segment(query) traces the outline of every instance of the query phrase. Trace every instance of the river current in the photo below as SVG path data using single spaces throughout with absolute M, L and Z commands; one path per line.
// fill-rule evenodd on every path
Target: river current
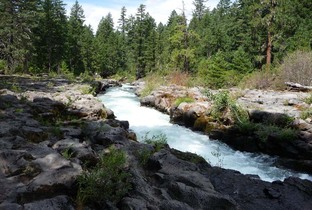
M 217 140 L 210 140 L 208 136 L 203 134 L 191 131 L 191 130 L 181 126 L 169 123 L 169 116 L 151 108 L 141 106 L 138 97 L 134 94 L 133 87 L 129 85 L 124 85 L 121 87 L 110 88 L 105 94 L 98 96 L 101 101 L 109 108 L 114 111 L 115 116 L 120 120 L 127 120 L 130 124 L 130 129 L 136 133 L 139 141 L 142 141 L 146 135 L 150 137 L 157 135 L 166 135 L 169 146 L 178 150 L 191 152 L 203 156 L 212 166 L 219 166 L 223 168 L 236 170 L 244 174 L 258 175 L 263 180 L 271 182 L 277 180 L 283 180 L 290 176 L 295 176 L 304 179 L 308 179 L 312 181 L 312 176 L 306 174 L 293 172 L 289 170 L 278 168 L 274 165 L 275 158 L 266 155 L 235 151 L 225 144 Z

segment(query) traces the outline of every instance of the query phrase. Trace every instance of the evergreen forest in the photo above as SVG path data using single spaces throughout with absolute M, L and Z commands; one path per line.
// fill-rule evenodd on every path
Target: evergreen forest
M 200 84 L 213 88 L 229 87 L 238 85 L 242 81 L 259 73 L 263 79 L 266 74 L 269 80 L 281 71 L 290 68 L 289 81 L 300 71 L 301 66 L 309 66 L 305 74 L 312 73 L 312 0 L 234 0 L 220 0 L 217 6 L 211 10 L 205 6 L 206 0 L 193 0 L 194 8 L 191 19 L 187 19 L 185 12 L 188 8 L 172 11 L 166 23 L 156 23 L 155 19 L 149 14 L 145 5 L 139 5 L 135 14 L 128 14 L 126 6 L 121 8 L 117 26 L 114 22 L 111 13 L 105 14 L 99 23 L 97 31 L 93 31 L 90 25 L 86 25 L 84 11 L 78 1 L 72 6 L 69 17 L 66 14 L 65 5 L 62 0 L 0 0 L 0 72 L 7 74 L 22 73 L 35 74 L 58 74 L 62 72 L 69 72 L 77 76 L 85 74 L 90 75 L 98 74 L 105 78 L 117 75 L 122 75 L 139 79 L 151 74 L 167 75 L 173 72 L 178 72 L 189 75 Z M 304 81 L 295 81 L 308 85 L 312 85 L 311 74 L 303 76 Z

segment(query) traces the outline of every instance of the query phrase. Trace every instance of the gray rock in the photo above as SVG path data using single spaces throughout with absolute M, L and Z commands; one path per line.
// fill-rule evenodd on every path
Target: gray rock
M 0 206 L 0 210 L 23 210 L 23 207 L 20 205 L 16 203 L 1 203 Z
M 23 126 L 21 129 L 21 132 L 24 138 L 32 142 L 37 143 L 41 142 L 47 139 L 48 137 L 48 135 L 43 129 L 36 127 Z
M 17 175 L 23 172 L 26 168 L 29 163 L 29 160 L 33 159 L 33 157 L 25 152 L 26 151 L 10 150 L 1 150 L 0 153 L 0 167 L 1 173 L 8 177 L 11 176 Z
M 33 210 L 37 209 L 51 210 L 73 210 L 75 209 L 73 204 L 72 204 L 71 200 L 68 196 L 62 195 L 52 198 L 48 199 L 46 199 L 25 204 L 24 205 L 24 210 Z

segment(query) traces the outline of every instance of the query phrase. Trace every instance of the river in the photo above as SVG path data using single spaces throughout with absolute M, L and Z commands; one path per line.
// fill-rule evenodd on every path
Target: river
M 191 130 L 181 126 L 169 123 L 169 116 L 151 108 L 141 106 L 138 97 L 134 94 L 133 87 L 129 85 L 124 85 L 121 87 L 111 88 L 103 95 L 98 96 L 101 101 L 109 108 L 114 111 L 115 115 L 120 120 L 126 120 L 130 122 L 130 127 L 137 135 L 139 141 L 142 141 L 147 134 L 150 137 L 157 135 L 166 135 L 169 146 L 178 150 L 191 152 L 203 156 L 212 166 L 219 166 L 223 168 L 236 170 L 244 174 L 258 175 L 263 180 L 271 182 L 277 180 L 283 180 L 290 176 L 295 176 L 304 179 L 308 179 L 312 181 L 312 176 L 306 174 L 293 172 L 289 170 L 278 168 L 274 166 L 275 159 L 267 155 L 235 151 L 222 142 L 215 140 L 210 140 L 208 136 L 203 134 L 191 131 Z

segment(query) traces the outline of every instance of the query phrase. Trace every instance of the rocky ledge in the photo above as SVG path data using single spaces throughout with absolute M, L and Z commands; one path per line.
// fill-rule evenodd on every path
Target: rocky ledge
M 53 210 L 64 209 L 245 209 L 275 209 L 312 209 L 312 182 L 291 177 L 282 182 L 278 181 L 270 183 L 259 180 L 256 176 L 243 175 L 236 171 L 226 170 L 216 167 L 212 167 L 202 158 L 194 154 L 180 152 L 165 145 L 158 149 L 152 145 L 137 142 L 126 121 L 118 121 L 114 119 L 112 112 L 107 110 L 95 97 L 86 91 L 89 87 L 84 84 L 71 83 L 62 79 L 34 79 L 18 77 L 10 77 L 0 76 L 0 209 L 49 209 Z M 109 153 L 112 147 L 124 152 L 126 160 L 125 166 L 116 170 L 122 170 L 130 175 L 127 186 L 119 185 L 115 192 L 108 188 L 99 189 L 95 187 L 90 194 L 96 198 L 82 204 L 77 197 L 77 193 L 80 187 L 79 180 L 83 174 L 89 174 L 101 160 L 101 154 Z M 129 189 L 119 200 L 101 199 L 115 197 L 122 188 Z M 109 180 L 94 180 L 100 184 L 107 181 L 119 184 L 116 175 L 112 173 Z M 80 191 L 80 196 L 87 196 L 85 191 Z

